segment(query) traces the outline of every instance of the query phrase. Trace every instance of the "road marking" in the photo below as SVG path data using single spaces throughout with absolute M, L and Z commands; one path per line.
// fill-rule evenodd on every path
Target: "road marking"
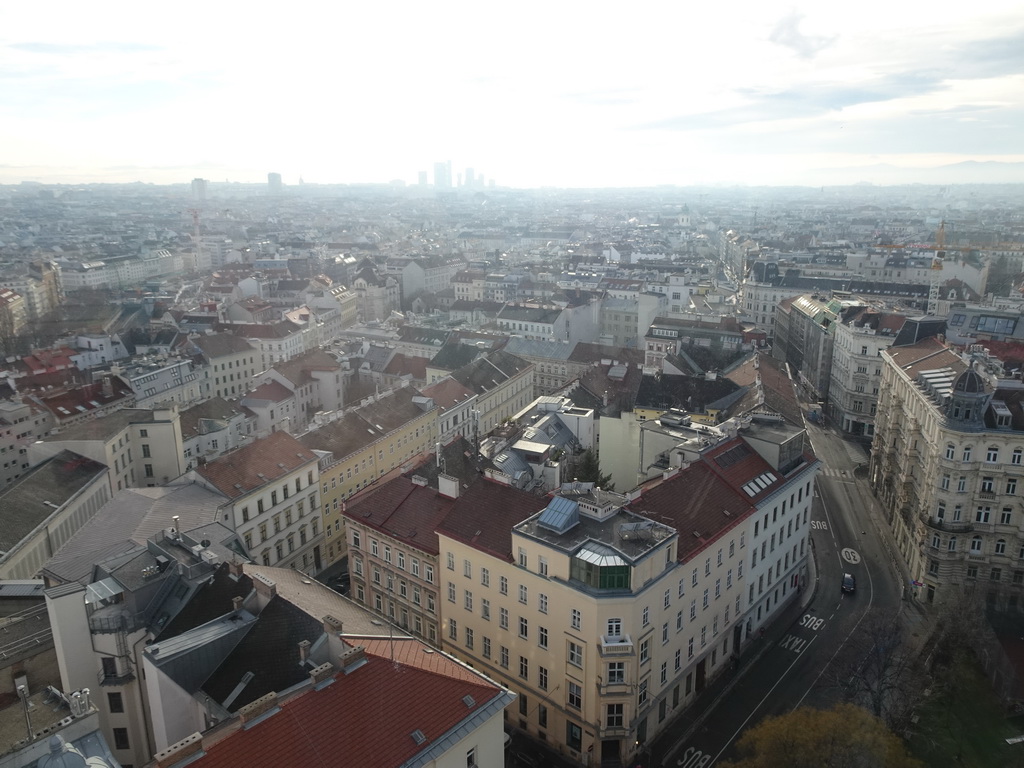
M 853 548 L 845 548 L 841 551 L 841 555 L 844 560 L 852 564 L 858 564 L 861 560 L 860 556 Z
M 809 642 L 788 633 L 779 643 L 779 646 L 799 655 L 805 648 Z
M 826 530 L 828 529 L 828 525 L 826 521 L 818 520 L 811 520 L 811 529 L 817 529 Z
M 755 707 L 731 737 L 725 744 L 713 762 L 716 762 L 745 728 L 751 719 L 770 696 L 771 697 L 777 687 L 800 659 L 798 655 L 787 668 L 772 687 Z M 807 643 L 807 648 L 817 639 L 818 635 L 816 635 Z
M 710 765 L 712 757 L 709 753 L 705 753 L 690 746 L 684 754 L 683 758 L 677 761 L 677 765 L 686 768 L 705 768 Z
M 800 621 L 800 625 L 803 627 L 808 628 L 814 631 L 818 631 L 825 623 L 825 619 L 822 619 L 811 614 L 805 614 Z

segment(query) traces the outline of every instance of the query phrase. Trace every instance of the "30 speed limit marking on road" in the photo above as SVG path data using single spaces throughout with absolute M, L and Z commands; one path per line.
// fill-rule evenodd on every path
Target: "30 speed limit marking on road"
M 861 558 L 857 551 L 851 548 L 845 548 L 841 550 L 841 557 L 846 561 L 852 564 L 856 564 L 860 562 Z

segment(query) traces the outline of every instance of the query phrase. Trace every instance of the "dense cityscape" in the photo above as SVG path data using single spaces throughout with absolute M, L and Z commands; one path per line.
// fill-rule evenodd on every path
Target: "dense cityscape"
M 71 752 L 105 768 L 289 765 L 490 767 L 675 765 L 702 768 L 749 756 L 764 718 L 786 716 L 788 732 L 827 733 L 833 715 L 860 759 L 833 765 L 1024 765 L 1024 504 L 1024 193 L 1024 184 L 788 187 L 508 188 L 477 170 L 441 162 L 409 184 L 287 184 L 274 172 L 262 183 L 0 185 L 0 668 L 0 766 L 47 766 Z M 798 746 L 775 734 L 792 761 L 735 765 L 797 765 Z

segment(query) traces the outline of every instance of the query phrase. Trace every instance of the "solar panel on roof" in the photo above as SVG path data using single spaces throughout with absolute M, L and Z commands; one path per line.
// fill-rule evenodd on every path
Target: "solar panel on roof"
M 719 466 L 724 469 L 736 463 L 751 453 L 750 448 L 744 443 L 740 443 L 721 454 L 715 459 Z
M 538 519 L 538 524 L 557 533 L 564 533 L 579 523 L 579 510 L 577 502 L 561 497 L 554 497 L 549 504 L 541 513 Z

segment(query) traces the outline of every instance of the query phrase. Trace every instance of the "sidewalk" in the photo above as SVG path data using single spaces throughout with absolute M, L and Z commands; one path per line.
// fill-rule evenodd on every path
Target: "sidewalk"
M 649 765 L 654 766 L 663 766 L 668 751 L 673 747 L 689 739 L 713 712 L 721 699 L 728 695 L 743 678 L 746 672 L 757 664 L 763 654 L 787 634 L 792 626 L 804 613 L 816 594 L 818 587 L 816 556 L 812 545 L 808 566 L 807 586 L 778 615 L 762 636 L 749 642 L 735 667 L 722 671 L 673 721 L 651 744 Z

